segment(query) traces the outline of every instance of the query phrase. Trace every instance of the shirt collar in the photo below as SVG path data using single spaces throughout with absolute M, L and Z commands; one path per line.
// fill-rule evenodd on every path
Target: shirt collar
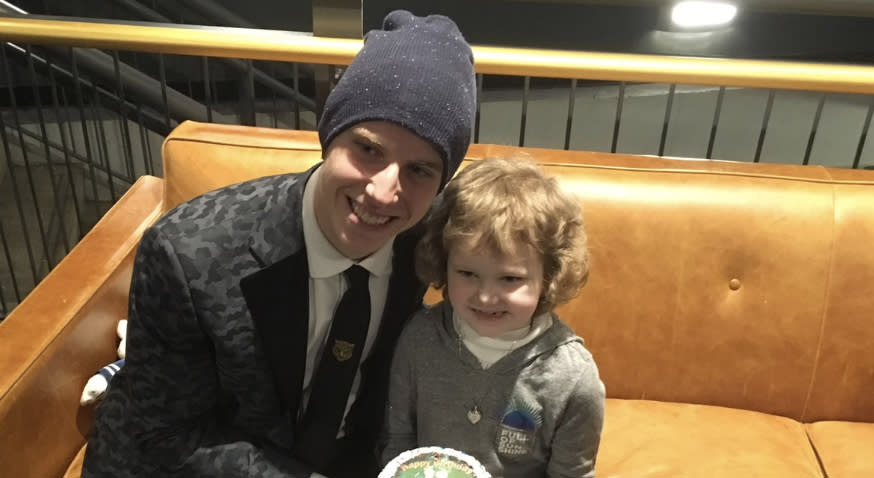
M 536 338 L 550 328 L 553 322 L 552 313 L 548 311 L 533 317 L 530 324 L 518 329 L 507 331 L 495 337 L 488 337 L 479 335 L 468 323 L 464 321 L 453 306 L 452 318 L 455 330 L 459 337 L 467 343 L 469 342 L 484 348 L 508 351 L 506 343 L 513 343 L 515 348 L 521 347 Z
M 308 264 L 310 277 L 316 279 L 331 277 L 340 274 L 356 262 L 337 251 L 324 235 L 318 225 L 315 215 L 315 191 L 322 169 L 318 168 L 311 176 L 304 189 L 302 213 L 304 239 L 306 246 Z M 357 263 L 376 276 L 390 274 L 394 238 L 374 253 Z

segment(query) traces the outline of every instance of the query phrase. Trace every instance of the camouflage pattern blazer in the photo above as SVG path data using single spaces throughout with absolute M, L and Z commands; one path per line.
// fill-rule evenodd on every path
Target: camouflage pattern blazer
M 176 207 L 145 232 L 136 254 L 130 296 L 127 360 L 97 410 L 97 422 L 88 443 L 83 470 L 83 478 L 107 477 L 118 478 L 175 476 L 196 477 L 308 477 L 313 470 L 305 465 L 306 457 L 293 457 L 292 449 L 304 375 L 308 322 L 308 271 L 301 219 L 303 188 L 314 168 L 306 172 L 261 178 L 213 191 Z M 393 270 L 381 328 L 372 353 L 362 365 L 363 378 L 359 396 L 348 415 L 343 463 L 362 477 L 376 471 L 376 440 L 383 422 L 390 360 L 400 330 L 411 314 L 420 307 L 425 288 L 414 276 L 412 255 L 419 233 L 416 227 L 398 236 L 394 244 Z

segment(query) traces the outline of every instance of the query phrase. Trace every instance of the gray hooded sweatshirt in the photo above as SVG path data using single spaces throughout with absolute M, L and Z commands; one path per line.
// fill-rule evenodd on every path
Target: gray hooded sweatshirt
M 436 446 L 454 448 L 476 457 L 495 478 L 594 478 L 594 468 L 604 416 L 605 391 L 592 356 L 571 329 L 555 317 L 552 326 L 532 341 L 514 350 L 483 371 L 478 359 L 463 345 L 453 326 L 451 306 L 444 302 L 415 314 L 399 339 L 392 366 L 387 419 L 387 445 L 383 454 L 384 464 L 405 450 L 423 446 Z

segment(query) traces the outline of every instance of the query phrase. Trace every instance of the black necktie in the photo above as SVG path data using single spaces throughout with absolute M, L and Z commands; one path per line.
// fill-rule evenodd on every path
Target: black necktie
M 370 320 L 369 272 L 360 266 L 354 265 L 344 272 L 347 282 L 347 288 L 336 309 L 329 334 L 310 385 L 310 394 L 307 407 L 299 428 L 296 443 L 298 457 L 314 466 L 317 470 L 324 469 L 332 458 L 337 434 L 344 415 L 348 398 L 360 361 Z

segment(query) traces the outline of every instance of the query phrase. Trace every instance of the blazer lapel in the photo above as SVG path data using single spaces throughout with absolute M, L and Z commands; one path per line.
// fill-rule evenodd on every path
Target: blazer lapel
M 308 289 L 309 275 L 305 248 L 301 248 L 295 253 L 242 279 L 241 288 L 263 347 L 264 353 L 271 368 L 284 412 L 290 414 L 287 418 L 294 424 L 300 402 L 305 370 L 309 312 Z
M 271 189 L 264 193 L 275 196 L 271 204 L 258 218 L 246 218 L 257 222 L 249 239 L 249 252 L 261 268 L 242 279 L 240 285 L 260 342 L 260 346 L 272 372 L 280 403 L 290 423 L 294 423 L 300 403 L 306 360 L 306 349 L 309 315 L 309 277 L 302 221 L 302 201 L 305 185 L 318 165 L 303 173 L 277 176 L 267 183 Z
M 418 228 L 403 233 L 395 238 L 392 275 L 390 279 L 387 300 L 384 311 L 382 330 L 380 334 L 385 336 L 386 344 L 377 350 L 382 351 L 387 347 L 389 358 L 393 353 L 393 348 L 402 329 L 410 317 L 410 314 L 421 306 L 426 287 L 416 277 L 413 258 L 415 247 L 421 234 Z

